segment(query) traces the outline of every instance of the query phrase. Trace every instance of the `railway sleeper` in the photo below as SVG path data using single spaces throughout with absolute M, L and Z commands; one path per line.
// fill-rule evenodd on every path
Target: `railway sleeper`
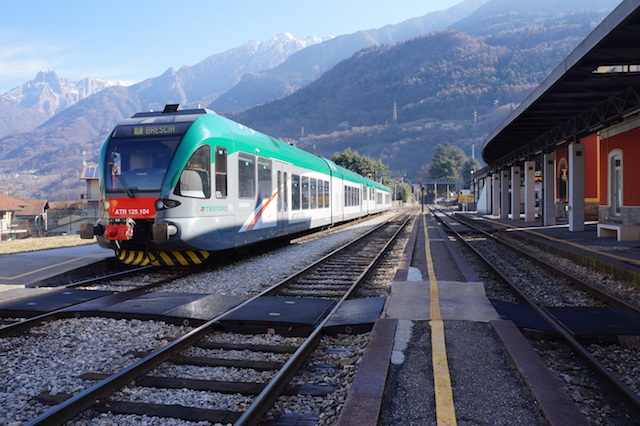
M 179 405 L 170 405 L 117 401 L 100 401 L 91 407 L 91 409 L 100 413 L 106 413 L 128 415 L 142 415 L 162 417 L 176 418 L 188 421 L 208 421 L 212 423 L 218 423 L 227 424 L 234 423 L 242 416 L 242 412 L 198 408 L 196 407 L 187 407 Z M 49 405 L 57 405 L 69 399 L 73 395 L 63 394 L 59 394 L 52 396 L 47 393 L 43 393 L 33 398 L 37 401 Z
M 195 347 L 213 350 L 217 349 L 241 351 L 245 350 L 253 352 L 282 353 L 295 353 L 298 348 L 295 346 L 285 346 L 267 345 L 253 344 L 231 343 L 210 342 L 206 341 L 200 341 L 192 345 Z
M 313 272 L 308 275 L 310 276 L 327 277 L 339 277 L 345 275 L 345 268 L 341 268 L 339 269 L 328 270 L 322 271 L 318 270 Z M 354 269 L 363 270 L 368 265 L 364 265 L 362 266 L 352 266 L 349 268 L 350 274 Z
M 144 376 L 135 380 L 134 386 L 159 388 L 180 389 L 184 388 L 194 390 L 215 392 L 229 394 L 239 393 L 245 395 L 257 395 L 264 390 L 268 383 L 219 381 L 213 380 L 190 379 L 166 377 Z M 337 389 L 333 386 L 323 385 L 300 384 L 285 387 L 282 395 L 300 395 L 325 396 L 332 393 Z M 80 380 L 99 381 L 109 378 L 109 374 L 97 373 L 87 373 L 80 376 Z
M 290 285 L 282 292 L 286 292 L 286 290 L 297 291 L 314 291 L 316 290 L 321 291 L 325 290 L 329 291 L 346 290 L 353 284 L 344 282 L 342 283 L 332 283 L 316 283 L 296 284 Z
M 204 357 L 197 357 L 180 355 L 176 355 L 168 361 L 175 364 L 184 365 L 223 367 L 231 367 L 252 369 L 262 371 L 277 370 L 281 369 L 284 364 L 283 362 L 234 359 L 228 359 Z M 133 351 L 129 353 L 140 358 L 146 357 L 152 353 L 150 352 L 139 352 Z
M 357 277 L 346 277 L 342 276 L 335 279 L 327 278 L 329 279 L 313 279 L 310 277 L 306 279 L 301 279 L 296 281 L 296 284 L 293 284 L 289 287 L 293 287 L 295 286 L 299 287 L 306 286 L 306 287 L 313 286 L 319 286 L 323 285 L 332 286 L 335 288 L 335 286 L 351 286 L 356 281 Z

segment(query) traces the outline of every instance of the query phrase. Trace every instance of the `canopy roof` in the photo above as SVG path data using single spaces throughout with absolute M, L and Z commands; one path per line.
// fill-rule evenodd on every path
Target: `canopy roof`
M 640 0 L 624 0 L 541 84 L 486 139 L 483 147 L 482 156 L 489 169 L 497 170 L 546 150 L 551 151 L 556 145 L 574 141 L 620 121 L 629 116 L 640 112 Z

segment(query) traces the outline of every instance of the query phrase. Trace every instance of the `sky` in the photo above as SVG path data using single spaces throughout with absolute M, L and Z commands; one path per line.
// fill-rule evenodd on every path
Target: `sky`
M 463 0 L 296 0 L 127 0 L 92 1 L 82 0 L 40 0 L 20 1 L 0 0 L 0 95 L 34 78 L 39 71 L 52 68 L 59 77 L 75 81 L 88 77 L 132 83 L 160 75 L 168 69 L 195 65 L 209 56 L 237 47 L 250 39 L 265 41 L 277 34 L 288 32 L 297 37 L 340 35 L 397 23 L 435 11 L 449 8 Z

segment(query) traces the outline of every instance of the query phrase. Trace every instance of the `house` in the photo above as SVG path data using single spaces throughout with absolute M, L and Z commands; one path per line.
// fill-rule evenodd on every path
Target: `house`
M 47 231 L 47 211 L 49 207 L 47 200 L 19 200 L 0 192 L 0 240 L 5 240 L 14 238 L 19 234 L 24 234 L 42 232 Z

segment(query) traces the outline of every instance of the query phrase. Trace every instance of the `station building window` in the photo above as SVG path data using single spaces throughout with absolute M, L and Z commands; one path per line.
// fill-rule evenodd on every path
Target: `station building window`
M 557 183 L 558 187 L 558 198 L 562 201 L 566 201 L 568 194 L 568 168 L 566 159 L 562 158 L 559 163 L 558 172 L 558 179 Z
M 616 149 L 609 153 L 608 157 L 609 169 L 609 203 L 611 214 L 617 217 L 621 216 L 621 214 L 623 203 L 623 178 L 622 169 L 623 165 L 622 150 Z

